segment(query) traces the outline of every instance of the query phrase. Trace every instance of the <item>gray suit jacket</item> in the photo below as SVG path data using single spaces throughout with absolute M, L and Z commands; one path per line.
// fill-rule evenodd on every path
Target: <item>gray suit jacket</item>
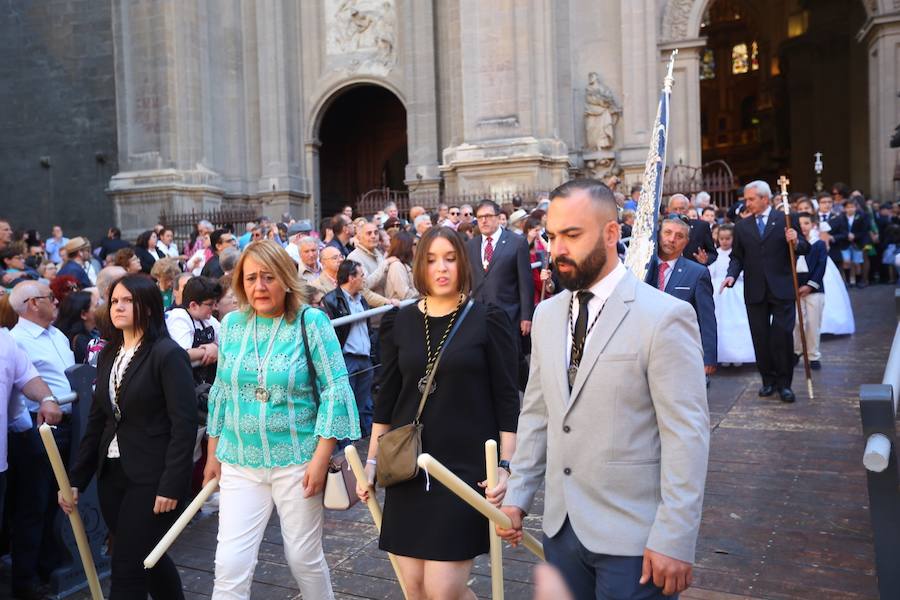
M 612 292 L 588 341 L 583 360 L 570 395 L 566 375 L 566 353 L 570 291 L 562 293 L 538 305 L 533 324 L 531 369 L 518 426 L 517 445 L 504 504 L 529 510 L 540 483 L 546 477 L 543 528 L 548 537 L 557 534 L 567 517 L 582 544 L 591 552 L 623 556 L 641 556 L 645 548 L 692 563 L 700 522 L 709 448 L 709 420 L 701 344 L 696 316 L 690 305 L 640 282 L 629 271 Z

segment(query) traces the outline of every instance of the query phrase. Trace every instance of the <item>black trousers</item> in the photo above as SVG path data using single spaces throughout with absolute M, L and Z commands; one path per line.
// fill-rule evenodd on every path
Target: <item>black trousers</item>
M 9 516 L 12 566 L 11 581 L 13 589 L 29 588 L 38 585 L 40 575 L 46 578 L 61 563 L 62 557 L 59 540 L 55 538 L 53 527 L 56 516 L 60 510 L 57 501 L 57 485 L 44 447 L 37 429 L 33 428 L 17 433 L 10 432 L 8 437 L 9 457 Z M 70 422 L 67 418 L 52 430 L 64 464 L 68 460 L 71 437 Z
M 98 484 L 98 493 L 102 515 L 113 537 L 111 564 L 111 583 L 109 600 L 145 600 L 148 592 L 154 600 L 184 600 L 182 585 L 176 566 L 168 555 L 164 555 L 152 570 L 144 570 L 143 561 L 175 521 L 184 507 L 183 499 L 179 501 L 176 510 L 158 515 L 152 514 L 157 494 L 157 485 L 140 485 L 133 482 L 126 476 L 119 459 L 107 459 L 107 463 Z
M 770 298 L 760 303 L 748 303 L 746 307 L 755 354 L 757 367 L 762 377 L 763 385 L 773 385 L 778 388 L 791 387 L 793 372 L 793 332 L 796 316 L 795 302 L 791 301 L 787 302 Z

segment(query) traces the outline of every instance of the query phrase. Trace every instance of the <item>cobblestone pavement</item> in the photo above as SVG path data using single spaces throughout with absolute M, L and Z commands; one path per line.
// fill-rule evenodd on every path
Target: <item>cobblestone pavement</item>
M 823 370 L 814 373 L 816 399 L 808 399 L 800 366 L 795 376 L 796 405 L 784 405 L 776 399 L 757 397 L 758 377 L 752 365 L 722 369 L 713 377 L 709 397 L 713 428 L 710 462 L 693 588 L 681 596 L 686 600 L 759 598 L 858 599 L 877 597 L 864 470 L 861 463 L 863 446 L 857 397 L 859 384 L 879 382 L 896 322 L 891 286 L 875 286 L 851 292 L 857 321 L 857 334 L 823 340 Z M 347 513 L 328 512 L 325 529 L 325 547 L 337 598 L 402 599 L 386 555 L 377 549 L 377 538 L 366 509 L 361 503 Z M 175 545 L 171 554 L 180 568 L 188 600 L 210 597 L 217 523 L 213 513 L 196 519 Z M 273 518 L 264 538 L 254 580 L 252 598 L 262 600 L 299 598 L 296 585 L 285 563 L 277 520 Z M 524 549 L 504 549 L 505 593 L 511 599 L 530 599 L 533 559 Z M 490 597 L 489 566 L 485 556 L 477 560 L 470 585 L 479 597 Z M 526 526 L 538 534 L 540 518 L 530 517 Z

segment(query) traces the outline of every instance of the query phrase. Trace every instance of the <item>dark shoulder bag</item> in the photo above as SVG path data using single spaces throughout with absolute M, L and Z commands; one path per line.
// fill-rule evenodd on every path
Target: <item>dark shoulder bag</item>
M 419 471 L 417 459 L 422 452 L 422 434 L 423 426 L 420 419 L 441 358 L 472 306 L 474 301 L 470 299 L 455 323 L 433 365 L 422 394 L 414 421 L 409 424 L 401 426 L 379 436 L 378 455 L 376 466 L 376 482 L 385 488 L 416 478 Z

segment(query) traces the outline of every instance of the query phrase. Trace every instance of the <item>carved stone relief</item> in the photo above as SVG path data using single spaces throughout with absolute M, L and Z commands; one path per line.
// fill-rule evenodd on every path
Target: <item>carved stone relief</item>
M 396 65 L 396 46 L 397 24 L 395 7 L 392 0 L 325 0 L 325 9 L 327 33 L 326 42 L 326 53 L 332 66 L 346 68 L 353 71 L 385 75 Z
M 617 103 L 611 90 L 601 82 L 597 73 L 593 72 L 589 74 L 588 84 L 585 90 L 585 150 L 589 152 L 611 149 L 614 145 L 615 125 L 622 110 Z
M 663 41 L 674 41 L 688 38 L 688 25 L 691 9 L 696 0 L 669 0 L 663 15 L 662 35 L 661 37 Z

